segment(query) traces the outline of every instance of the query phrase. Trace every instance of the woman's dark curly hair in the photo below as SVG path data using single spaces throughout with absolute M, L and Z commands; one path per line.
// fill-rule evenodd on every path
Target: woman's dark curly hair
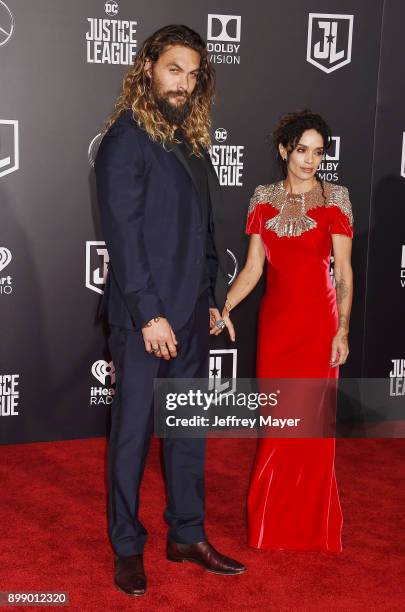
M 307 109 L 290 113 L 283 116 L 272 134 L 273 143 L 276 150 L 277 158 L 285 178 L 287 176 L 288 156 L 296 147 L 302 135 L 306 130 L 313 129 L 317 131 L 322 137 L 325 151 L 331 146 L 332 133 L 330 127 L 320 115 L 312 112 Z M 280 143 L 287 149 L 287 159 L 286 161 L 280 156 L 279 147 Z

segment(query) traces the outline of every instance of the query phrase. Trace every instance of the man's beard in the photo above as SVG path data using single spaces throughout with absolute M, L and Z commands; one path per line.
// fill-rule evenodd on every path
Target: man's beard
M 181 126 L 190 113 L 191 107 L 190 97 L 185 93 L 180 94 L 177 92 L 173 92 L 169 91 L 162 95 L 158 92 L 153 92 L 156 105 L 164 118 L 170 125 Z M 179 96 L 185 97 L 184 103 L 178 106 L 171 103 L 169 97 L 181 97 Z

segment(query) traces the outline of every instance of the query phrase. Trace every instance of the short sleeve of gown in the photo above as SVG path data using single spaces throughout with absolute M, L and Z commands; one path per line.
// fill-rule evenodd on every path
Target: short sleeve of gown
M 330 212 L 330 233 L 344 235 L 353 239 L 353 218 L 351 202 L 350 201 L 348 189 L 345 187 L 341 187 L 336 193 L 335 201 L 331 201 Z
M 261 234 L 261 207 L 258 203 L 259 195 L 259 187 L 256 188 L 254 193 L 250 201 L 249 206 L 246 224 L 245 233 L 249 235 L 254 234 Z

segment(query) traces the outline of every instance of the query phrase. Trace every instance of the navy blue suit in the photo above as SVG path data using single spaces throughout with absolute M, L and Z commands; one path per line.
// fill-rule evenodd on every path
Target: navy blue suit
M 152 141 L 133 119 L 131 112 L 127 110 L 115 123 L 102 140 L 95 163 L 98 196 L 103 231 L 110 258 L 110 272 L 105 296 L 110 324 L 129 328 L 140 328 L 155 315 L 165 315 L 174 330 L 180 329 L 188 319 L 196 302 L 202 269 L 206 262 L 202 256 L 206 237 L 204 229 L 199 195 L 186 161 L 176 145 L 166 149 Z M 226 294 L 226 247 L 224 239 L 223 204 L 218 179 L 207 154 L 204 159 L 207 166 L 212 210 L 212 227 L 218 260 L 210 304 L 222 310 Z
M 151 140 L 132 118 L 132 112 L 126 111 L 112 126 L 102 140 L 95 163 L 98 198 L 103 232 L 110 258 L 109 275 L 103 304 L 111 327 L 109 343 L 116 371 L 116 393 L 113 405 L 108 464 L 109 478 L 109 533 L 114 550 L 119 557 L 142 553 L 147 533 L 138 518 L 139 490 L 153 426 L 153 379 L 161 377 L 180 378 L 206 378 L 208 374 L 209 342 L 209 304 L 222 310 L 227 290 L 226 254 L 221 193 L 217 177 L 207 153 L 201 163 L 206 164 L 211 210 L 210 225 L 217 257 L 209 263 L 210 288 L 200 292 L 203 267 L 208 265 L 204 255 L 207 233 L 199 193 L 186 159 L 178 146 L 172 145 L 165 147 Z M 178 542 L 193 543 L 206 539 L 204 528 L 204 475 L 205 443 L 203 439 L 179 439 L 164 439 L 164 453 L 168 498 L 165 516 L 169 526 L 169 538 Z M 157 315 L 166 317 L 176 333 L 178 356 L 167 362 L 145 352 L 141 326 Z

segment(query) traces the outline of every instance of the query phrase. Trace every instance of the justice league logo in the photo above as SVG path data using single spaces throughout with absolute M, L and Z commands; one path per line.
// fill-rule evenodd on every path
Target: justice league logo
M 0 177 L 7 175 L 19 169 L 19 157 L 18 120 L 12 120 L 0 119 Z
M 19 374 L 4 374 L 0 376 L 0 417 L 14 416 L 18 416 L 19 412 L 18 408 L 20 393 L 18 388 L 19 384 Z
M 213 144 L 210 150 L 211 160 L 218 177 L 221 186 L 242 186 L 244 163 L 244 145 L 223 144 L 227 141 L 229 133 L 225 128 L 217 128 L 214 132 L 214 138 L 219 144 Z
M 137 21 L 122 19 L 113 19 L 119 12 L 118 2 L 111 0 L 104 2 L 104 10 L 108 18 L 88 17 L 87 22 L 86 43 L 86 55 L 87 63 L 98 64 L 114 64 L 129 65 L 133 64 L 137 49 Z
M 405 395 L 405 359 L 397 358 L 399 359 L 392 359 L 391 362 L 392 366 L 389 375 L 390 391 L 389 393 L 391 397 L 401 397 Z
M 309 13 L 307 48 L 307 61 L 328 74 L 350 63 L 352 51 L 353 25 L 354 15 L 339 15 L 331 14 Z
M 109 255 L 104 241 L 86 241 L 86 271 L 85 286 L 89 289 L 103 295 L 107 276 L 108 275 Z
M 237 368 L 237 349 L 214 349 L 210 350 L 209 369 L 209 385 L 208 387 L 210 391 L 216 391 L 222 394 L 227 395 L 235 392 L 236 388 Z
M 1 0 L 0 1 L 0 47 L 5 45 L 10 40 L 12 36 L 14 31 L 15 23 L 13 15 L 7 5 Z

